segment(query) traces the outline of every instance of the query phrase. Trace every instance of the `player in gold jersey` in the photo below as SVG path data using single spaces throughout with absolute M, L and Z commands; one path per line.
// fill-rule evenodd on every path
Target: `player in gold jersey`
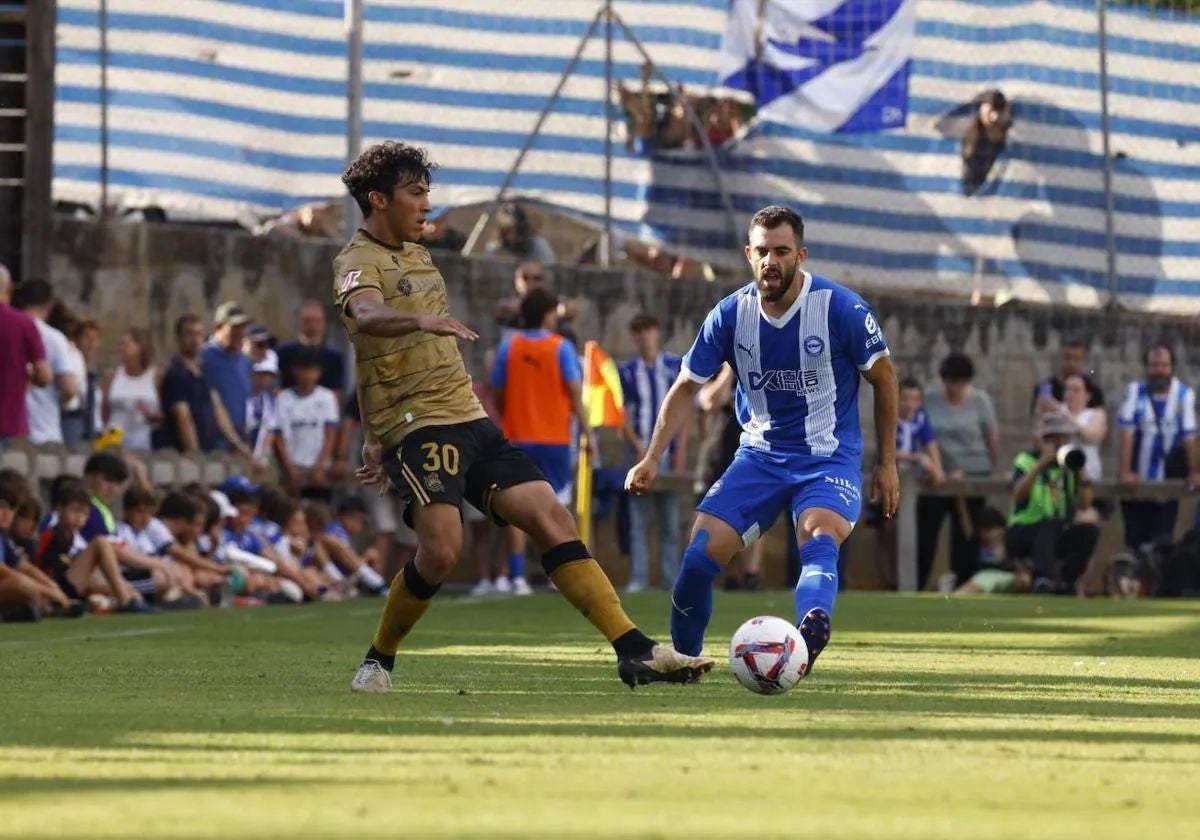
M 359 400 L 366 440 L 359 478 L 368 485 L 389 481 L 412 496 L 406 514 L 418 535 L 418 553 L 394 578 L 375 637 L 352 683 L 352 691 L 381 692 L 389 690 L 398 645 L 426 611 L 434 595 L 457 563 L 462 547 L 461 503 L 465 500 L 502 525 L 511 524 L 526 532 L 539 546 L 544 567 L 557 588 L 611 643 L 617 655 L 619 676 L 629 687 L 658 681 L 693 682 L 712 667 L 712 660 L 684 655 L 645 636 L 626 615 L 609 580 L 579 538 L 575 523 L 539 470 L 487 418 L 473 391 L 457 342 L 477 340 L 477 334 L 449 315 L 444 281 L 425 249 L 417 244 L 429 209 L 431 166 L 423 149 L 388 141 L 366 149 L 341 177 L 364 214 L 364 224 L 334 261 L 334 299 L 356 350 Z

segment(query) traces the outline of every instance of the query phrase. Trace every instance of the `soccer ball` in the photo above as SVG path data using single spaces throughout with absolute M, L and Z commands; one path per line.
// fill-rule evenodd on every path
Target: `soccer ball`
M 781 694 L 790 690 L 808 673 L 809 655 L 806 643 L 797 628 L 781 617 L 761 616 L 746 621 L 736 632 L 731 641 L 729 659 L 730 669 L 744 687 L 753 692 L 761 694 Z

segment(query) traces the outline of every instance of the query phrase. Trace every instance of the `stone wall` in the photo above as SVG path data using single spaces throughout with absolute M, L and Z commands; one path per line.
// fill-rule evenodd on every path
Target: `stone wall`
M 330 264 L 338 244 L 287 238 L 253 238 L 237 230 L 204 227 L 97 224 L 60 217 L 54 227 L 52 279 L 61 296 L 99 321 L 105 329 L 105 351 L 111 359 L 119 331 L 129 325 L 148 326 L 162 353 L 169 352 L 171 323 L 183 312 L 211 313 L 220 301 L 233 298 L 278 335 L 288 336 L 295 306 L 308 296 L 328 301 L 331 290 Z M 1163 337 L 1177 350 L 1180 375 L 1188 380 L 1197 324 L 1114 312 L 1028 306 L 1014 302 L 998 308 L 973 306 L 961 301 L 893 296 L 883 283 L 864 290 L 875 307 L 891 343 L 899 372 L 932 383 L 939 360 L 951 349 L 963 349 L 975 359 L 979 385 L 993 394 L 1010 446 L 1026 437 L 1030 393 L 1035 382 L 1054 368 L 1058 344 L 1065 336 L 1081 335 L 1091 344 L 1090 361 L 1113 406 L 1125 382 L 1139 375 L 1144 346 Z M 664 322 L 670 348 L 684 351 L 708 309 L 732 287 L 681 281 L 634 272 L 563 268 L 550 271 L 559 292 L 582 300 L 577 328 L 581 338 L 596 338 L 618 358 L 632 351 L 625 325 L 640 308 L 656 313 Z M 474 364 L 499 337 L 489 315 L 496 300 L 511 293 L 512 264 L 437 253 L 437 260 L 448 280 L 452 310 L 481 333 L 481 341 L 467 352 Z M 335 328 L 334 340 L 345 340 Z
M 107 226 L 60 217 L 55 223 L 52 250 L 52 280 L 64 299 L 102 323 L 106 358 L 112 360 L 118 333 L 128 325 L 148 326 L 163 356 L 171 351 L 171 324 L 183 312 L 210 314 L 221 300 L 234 299 L 279 336 L 289 336 L 295 306 L 308 296 L 328 301 L 331 291 L 330 264 L 340 245 L 288 238 L 255 238 L 237 230 L 201 227 L 111 224 Z M 1058 344 L 1067 336 L 1083 336 L 1090 345 L 1090 362 L 1114 412 L 1124 383 L 1140 375 L 1142 351 L 1150 341 L 1164 339 L 1176 349 L 1180 377 L 1200 383 L 1195 323 L 1116 312 L 1027 306 L 1013 301 L 1000 307 L 891 294 L 883 277 L 878 287 L 862 289 L 875 307 L 889 339 L 899 373 L 933 383 L 939 360 L 951 349 L 963 349 L 975 359 L 978 385 L 993 394 L 1004 432 L 1004 464 L 1029 440 L 1029 407 L 1033 384 L 1055 368 Z M 685 351 L 706 312 L 729 288 L 626 271 L 562 268 L 549 272 L 560 293 L 581 299 L 577 328 L 581 338 L 597 338 L 618 359 L 632 351 L 625 324 L 641 308 L 656 313 L 664 323 L 670 348 Z M 489 314 L 496 300 L 511 293 L 512 263 L 465 259 L 435 252 L 435 257 L 449 283 L 452 312 L 481 333 L 481 342 L 465 351 L 477 370 L 485 350 L 499 340 Z M 864 391 L 863 418 L 870 418 L 870 389 Z M 340 328 L 334 330 L 335 341 L 345 341 Z

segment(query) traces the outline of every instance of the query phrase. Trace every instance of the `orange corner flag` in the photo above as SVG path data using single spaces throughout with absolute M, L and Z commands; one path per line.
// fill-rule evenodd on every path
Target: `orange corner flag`
M 588 415 L 589 426 L 593 428 L 605 426 L 621 427 L 624 423 L 623 394 L 616 365 L 610 356 L 594 341 L 587 341 L 585 345 L 582 398 Z

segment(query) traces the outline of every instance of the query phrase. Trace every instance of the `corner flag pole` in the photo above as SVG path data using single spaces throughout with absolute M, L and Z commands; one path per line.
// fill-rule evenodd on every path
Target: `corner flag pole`
M 578 528 L 581 541 L 590 548 L 592 525 L 591 503 L 592 499 L 592 475 L 590 446 L 586 449 L 580 445 L 575 485 L 576 497 L 575 502 Z M 589 349 L 585 346 L 582 387 L 583 401 L 586 415 L 579 430 L 579 440 L 590 439 L 592 409 L 590 403 L 596 396 L 592 374 L 592 364 Z

